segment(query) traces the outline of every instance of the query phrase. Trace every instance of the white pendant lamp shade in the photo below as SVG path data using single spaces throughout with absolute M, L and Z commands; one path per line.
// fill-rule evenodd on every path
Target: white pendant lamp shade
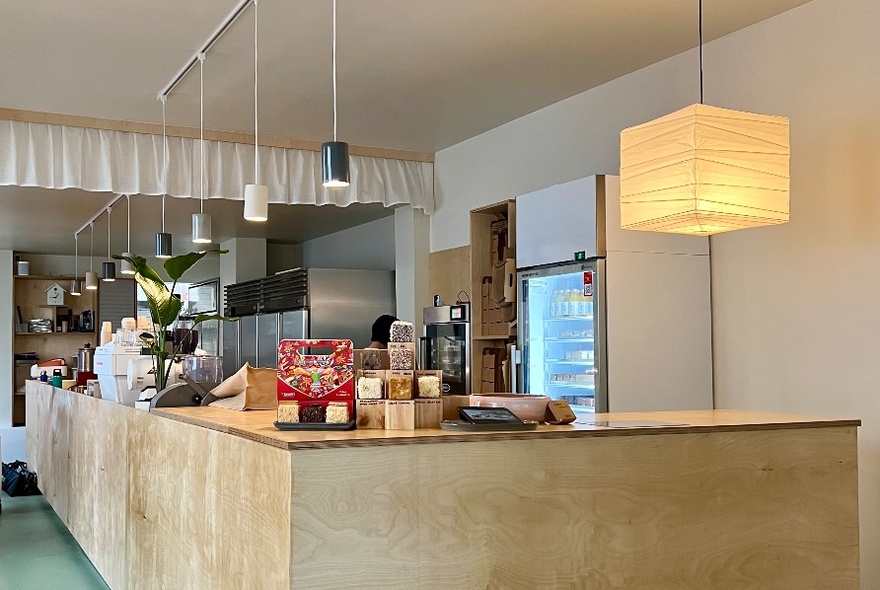
M 207 214 L 199 213 L 192 215 L 192 243 L 204 244 L 211 243 L 212 239 L 211 237 L 212 231 L 211 227 L 212 223 L 211 216 Z
M 121 274 L 128 275 L 132 275 L 136 274 L 136 270 L 134 266 L 127 260 L 122 260 L 120 264 L 120 270 Z M 134 258 L 134 254 L 129 252 L 125 252 L 120 255 L 126 258 Z
M 75 296 L 80 296 L 81 294 L 80 286 L 80 282 L 78 278 L 74 278 L 71 282 L 69 290 L 70 295 Z
M 789 218 L 789 121 L 786 117 L 762 115 L 696 104 L 647 123 L 621 131 L 620 174 L 621 196 L 620 202 L 621 226 L 626 229 L 700 235 L 708 235 L 735 230 L 787 222 Z
M 244 218 L 249 221 L 264 222 L 268 219 L 268 188 L 266 185 L 254 184 L 248 184 L 245 186 L 244 199 Z
M 92 271 L 85 272 L 85 281 L 87 290 L 98 290 L 98 277 L 97 273 Z

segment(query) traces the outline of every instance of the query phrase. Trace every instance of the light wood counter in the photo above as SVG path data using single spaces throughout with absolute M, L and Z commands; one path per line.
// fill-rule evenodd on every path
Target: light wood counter
M 732 410 L 715 410 L 617 413 L 597 414 L 591 420 L 598 422 L 609 422 L 609 426 L 582 423 L 561 426 L 539 425 L 536 431 L 510 432 L 460 432 L 437 429 L 397 430 L 305 431 L 280 431 L 273 426 L 276 412 L 265 410 L 235 412 L 220 408 L 203 407 L 158 408 L 152 412 L 160 416 L 230 434 L 288 450 L 303 449 L 342 448 L 438 443 L 479 442 L 510 440 L 558 439 L 603 436 L 628 436 L 650 434 L 722 432 L 778 429 L 859 426 L 860 420 L 845 420 L 785 414 Z M 640 421 L 646 425 L 629 425 Z
M 605 415 L 610 420 L 652 420 L 687 424 L 660 428 L 546 427 L 531 433 L 450 433 L 443 431 L 283 433 L 270 428 L 274 413 L 180 408 L 151 414 L 36 384 L 28 384 L 28 458 L 49 501 L 113 589 L 395 590 L 426 589 L 695 589 L 854 590 L 859 587 L 857 421 L 723 411 Z

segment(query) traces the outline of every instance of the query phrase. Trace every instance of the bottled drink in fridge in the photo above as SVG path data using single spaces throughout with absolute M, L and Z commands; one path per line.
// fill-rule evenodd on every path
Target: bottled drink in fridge
M 550 308 L 550 317 L 553 318 L 557 317 L 559 315 L 560 299 L 560 290 L 555 290 L 552 295 L 551 299 Z

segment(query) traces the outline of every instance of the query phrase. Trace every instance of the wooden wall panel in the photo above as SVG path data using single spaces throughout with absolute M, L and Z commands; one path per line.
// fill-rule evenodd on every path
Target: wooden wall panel
M 26 454 L 29 468 L 38 474 L 38 485 L 47 501 L 65 525 L 69 526 L 69 490 L 70 486 L 69 437 L 70 398 L 68 393 L 56 390 L 50 386 L 35 382 L 29 382 L 27 386 L 40 393 L 36 395 L 28 395 L 27 404 Z
M 462 247 L 429 253 L 429 293 L 432 297 L 436 294 L 440 294 L 445 305 L 450 305 L 456 302 L 460 291 L 467 291 L 472 301 L 476 301 L 479 305 L 479 293 L 475 295 L 471 293 L 470 280 L 471 267 L 469 246 Z
M 129 483 L 128 479 L 129 421 L 134 409 L 82 395 L 69 394 L 71 409 L 69 420 L 70 443 L 69 529 L 111 588 L 128 588 L 128 547 L 126 543 L 126 520 Z
M 354 449 L 347 452 L 351 460 L 339 461 L 339 450 L 294 451 L 293 542 L 292 587 L 311 590 L 432 588 L 528 590 L 638 588 L 856 590 L 859 586 L 858 493 L 855 427 L 798 430 L 616 437 L 588 440 L 470 443 Z
M 290 457 L 289 452 L 245 439 L 142 413 L 134 416 L 129 447 L 130 476 L 129 489 L 128 545 L 144 549 L 132 554 L 129 589 L 234 590 L 257 588 L 264 590 L 285 590 L 290 587 L 288 564 L 290 552 Z

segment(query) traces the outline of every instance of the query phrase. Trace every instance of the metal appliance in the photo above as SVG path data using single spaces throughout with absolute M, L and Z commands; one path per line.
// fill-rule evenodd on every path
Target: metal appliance
M 97 347 L 94 354 L 94 370 L 99 382 L 101 398 L 129 406 L 133 406 L 140 394 L 140 387 L 129 388 L 129 361 L 137 361 L 143 359 L 151 360 L 150 355 L 141 355 L 141 346 L 123 346 L 111 343 Z
M 516 358 L 521 391 L 567 400 L 576 413 L 703 409 L 712 408 L 711 318 L 708 245 L 707 238 L 626 230 L 620 229 L 619 178 L 610 176 L 590 176 L 517 197 L 518 334 Z
M 215 398 L 209 393 L 223 381 L 222 357 L 202 355 L 183 356 L 178 369 L 172 369 L 178 379 L 177 383 L 170 384 L 163 390 L 152 397 L 149 402 L 150 408 L 206 405 Z
M 322 339 L 344 338 L 353 340 L 355 348 L 365 348 L 371 341 L 371 324 L 382 314 L 394 314 L 396 308 L 394 271 L 376 270 L 298 268 L 268 277 L 226 286 L 225 316 L 240 318 L 235 322 L 221 324 L 225 375 L 233 375 L 246 362 L 255 367 L 276 368 L 279 340 L 311 338 Z
M 424 335 L 421 339 L 420 351 L 422 368 L 430 370 L 443 370 L 443 395 L 471 395 L 471 370 L 470 366 L 471 350 L 470 304 L 459 304 L 458 305 L 423 308 Z

